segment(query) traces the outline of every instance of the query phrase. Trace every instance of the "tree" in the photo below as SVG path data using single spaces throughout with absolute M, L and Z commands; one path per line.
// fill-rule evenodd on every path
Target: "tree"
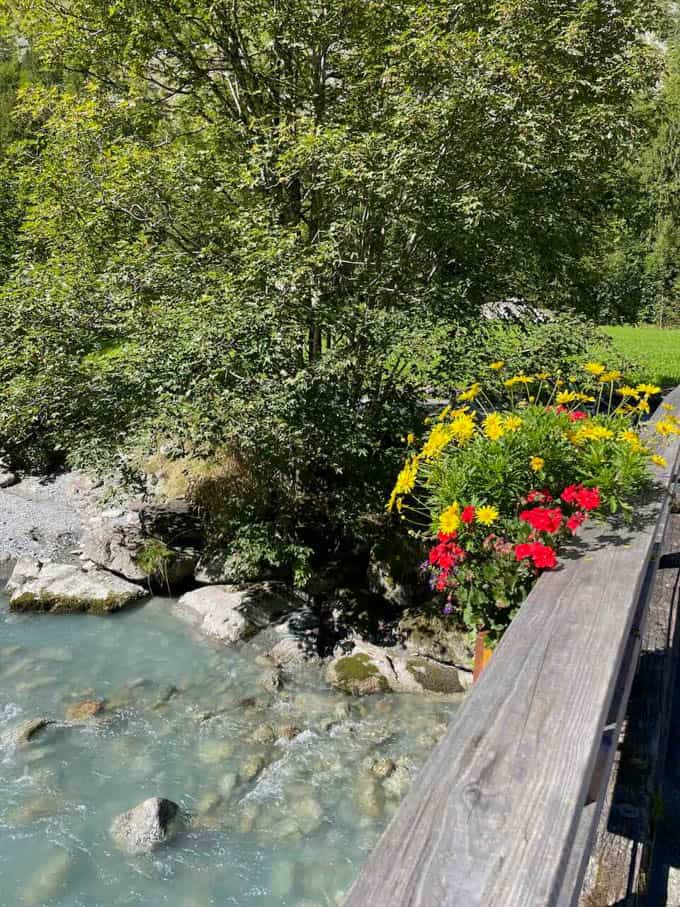
M 632 101 L 652 80 L 654 50 L 638 40 L 653 11 L 635 1 L 562 3 L 531 0 L 447 3 L 283 0 L 34 0 L 20 3 L 17 27 L 44 64 L 78 74 L 71 86 L 42 87 L 24 95 L 21 111 L 33 127 L 33 141 L 24 146 L 20 188 L 26 201 L 22 256 L 0 300 L 0 379 L 8 390 L 0 409 L 0 436 L 17 450 L 39 441 L 85 454 L 177 435 L 209 450 L 224 443 L 251 459 L 288 501 L 314 498 L 349 511 L 379 500 L 394 441 L 412 411 L 412 393 L 400 376 L 394 352 L 415 322 L 475 316 L 481 302 L 511 294 L 541 301 L 569 297 L 571 267 L 587 246 L 608 191 L 612 159 L 637 139 Z

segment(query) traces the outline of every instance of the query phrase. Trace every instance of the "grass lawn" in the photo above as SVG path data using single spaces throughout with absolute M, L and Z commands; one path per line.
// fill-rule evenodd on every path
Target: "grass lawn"
M 664 387 L 680 384 L 680 329 L 665 329 L 649 326 L 638 327 L 630 326 L 611 326 L 604 329 L 612 338 L 615 346 L 625 357 L 640 365 L 640 378 L 652 381 Z

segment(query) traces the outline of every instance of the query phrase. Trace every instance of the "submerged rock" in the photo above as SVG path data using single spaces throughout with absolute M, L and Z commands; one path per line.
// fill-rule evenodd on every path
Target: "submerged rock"
M 281 670 L 279 668 L 275 667 L 264 673 L 261 679 L 261 685 L 267 692 L 274 693 L 283 688 L 283 679 Z
M 170 838 L 177 830 L 179 815 L 179 806 L 172 801 L 162 798 L 149 798 L 127 812 L 120 815 L 114 819 L 110 831 L 118 846 L 130 854 L 139 854 L 149 852 Z
M 209 586 L 192 591 L 182 596 L 176 604 L 177 614 L 189 620 L 204 633 L 226 643 L 230 643 L 249 638 L 292 607 L 291 602 L 266 586 L 259 586 L 243 589 L 233 586 Z
M 396 768 L 396 764 L 392 759 L 386 758 L 379 758 L 372 761 L 370 765 L 370 770 L 374 777 L 381 779 L 387 778 L 392 775 Z
M 382 818 L 384 810 L 384 792 L 382 787 L 375 778 L 370 777 L 363 777 L 359 780 L 356 791 L 356 801 L 359 812 L 363 815 L 372 818 Z
M 100 614 L 110 613 L 146 596 L 146 590 L 123 579 L 98 568 L 88 569 L 74 565 L 30 559 L 22 559 L 17 562 L 6 588 L 10 596 L 10 609 L 17 611 L 40 611 L 54 613 L 85 612 Z
M 264 723 L 255 728 L 250 738 L 252 742 L 267 745 L 273 744 L 277 738 L 277 735 L 271 725 Z
M 32 907 L 41 907 L 55 896 L 66 881 L 71 865 L 71 858 L 65 850 L 59 850 L 45 863 L 41 865 L 21 892 L 21 902 Z
M 9 732 L 7 740 L 10 744 L 19 746 L 26 744 L 33 739 L 42 731 L 47 727 L 56 723 L 54 720 L 44 717 L 37 717 L 23 722 Z
M 266 765 L 266 760 L 261 754 L 254 754 L 244 759 L 239 768 L 238 776 L 240 781 L 246 783 L 254 780 L 260 773 Z
M 89 699 L 69 705 L 65 710 L 65 716 L 68 721 L 83 721 L 94 718 L 102 712 L 104 708 L 104 701 L 100 700 Z

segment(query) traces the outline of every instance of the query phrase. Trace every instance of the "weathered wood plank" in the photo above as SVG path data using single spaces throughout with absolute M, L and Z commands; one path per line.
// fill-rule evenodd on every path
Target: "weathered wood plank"
M 582 557 L 569 557 L 560 570 L 544 575 L 513 622 L 486 671 L 466 699 L 448 733 L 431 756 L 349 894 L 346 907 L 443 907 L 485 905 L 553 907 L 559 898 L 622 663 L 641 587 L 654 549 L 655 532 L 664 514 L 671 473 L 678 455 L 677 437 L 668 447 L 669 466 L 657 469 L 657 485 L 640 509 L 633 532 L 593 526 L 584 532 Z M 670 402 L 680 403 L 679 388 Z
M 636 903 L 644 888 L 644 880 L 639 877 L 648 867 L 655 824 L 654 801 L 665 756 L 665 741 L 670 713 L 674 662 L 672 647 L 677 617 L 677 597 L 678 567 L 657 572 L 652 596 L 644 624 L 641 659 L 630 700 L 626 725 L 615 770 L 612 775 L 605 807 L 581 900 L 582 907 L 605 907 L 616 904 Z M 669 517 L 667 535 L 662 552 L 680 552 L 680 515 L 674 514 Z

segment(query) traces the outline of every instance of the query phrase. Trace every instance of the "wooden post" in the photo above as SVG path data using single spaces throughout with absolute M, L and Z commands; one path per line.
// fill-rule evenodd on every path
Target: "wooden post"
M 491 658 L 493 651 L 486 645 L 487 631 L 478 631 L 475 644 L 473 675 L 473 682 L 478 680 L 479 677 Z

